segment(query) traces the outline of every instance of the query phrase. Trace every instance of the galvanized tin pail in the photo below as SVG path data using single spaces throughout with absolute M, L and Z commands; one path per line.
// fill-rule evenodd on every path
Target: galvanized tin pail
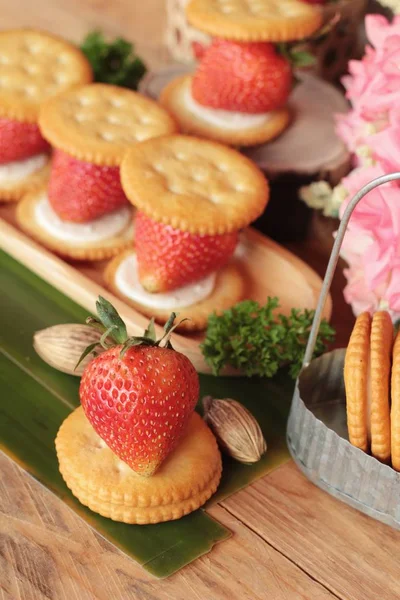
M 377 178 L 366 186 L 352 199 L 343 215 L 328 265 L 314 319 L 304 358 L 302 371 L 296 383 L 287 429 L 287 441 L 290 452 L 297 465 L 312 482 L 340 500 L 381 521 L 400 530 L 400 473 L 350 444 L 347 437 L 346 404 L 343 373 L 345 349 L 336 350 L 314 360 L 312 358 L 323 309 L 330 287 L 339 256 L 340 249 L 351 214 L 358 203 L 368 192 L 382 184 L 395 180 L 400 180 L 400 172 Z

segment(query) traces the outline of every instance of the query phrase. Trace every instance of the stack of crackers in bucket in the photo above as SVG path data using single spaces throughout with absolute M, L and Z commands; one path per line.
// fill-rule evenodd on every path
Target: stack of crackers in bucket
M 351 444 L 372 455 L 381 462 L 392 465 L 395 470 L 400 471 L 400 333 L 394 334 L 394 329 L 390 315 L 385 311 L 379 311 L 372 316 L 366 312 L 361 314 L 357 319 L 347 348 L 344 373 L 346 395 L 348 433 Z

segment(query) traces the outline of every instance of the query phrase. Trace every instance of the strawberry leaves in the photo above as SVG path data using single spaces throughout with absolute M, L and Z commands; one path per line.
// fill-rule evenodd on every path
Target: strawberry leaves
M 125 324 L 112 304 L 101 296 L 100 295 L 96 303 L 96 310 L 101 323 L 105 329 L 104 336 L 106 333 L 111 336 L 118 344 L 122 344 L 126 342 L 128 337 Z
M 287 59 L 291 65 L 293 69 L 299 68 L 303 68 L 315 65 L 316 64 L 316 60 L 315 56 L 306 50 L 301 48 L 298 44 L 293 45 L 286 43 L 278 43 L 276 46 L 278 51 L 280 55 Z
M 110 302 L 103 297 L 99 296 L 96 302 L 97 318 L 91 316 L 86 319 L 86 323 L 102 333 L 99 344 L 106 350 L 118 345 L 122 345 L 120 356 L 122 359 L 128 349 L 135 346 L 147 346 L 158 347 L 162 345 L 165 348 L 173 350 L 170 338 L 177 326 L 185 320 L 175 323 L 177 314 L 172 312 L 164 328 L 164 332 L 161 338 L 157 340 L 154 317 L 150 320 L 149 324 L 144 332 L 143 336 L 136 336 L 128 337 L 127 328 L 117 311 Z M 94 349 L 99 343 L 89 345 L 82 354 L 75 368 L 79 365 L 86 356 L 91 353 L 95 354 Z

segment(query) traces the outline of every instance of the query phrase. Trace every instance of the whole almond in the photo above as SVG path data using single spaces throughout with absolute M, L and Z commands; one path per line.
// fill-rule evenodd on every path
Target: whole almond
M 48 364 L 54 368 L 65 373 L 77 376 L 81 376 L 86 366 L 95 355 L 91 353 L 75 368 L 84 350 L 90 345 L 99 342 L 102 334 L 94 328 L 84 324 L 60 324 L 39 331 L 34 334 L 33 343 L 34 348 L 38 355 Z M 100 344 L 95 349 L 96 355 L 104 351 Z
M 238 461 L 244 463 L 254 463 L 259 461 L 267 449 L 267 445 L 258 422 L 248 409 L 240 403 L 231 399 L 214 399 L 209 396 L 203 398 L 204 418 L 214 433 L 221 447 L 221 449 Z

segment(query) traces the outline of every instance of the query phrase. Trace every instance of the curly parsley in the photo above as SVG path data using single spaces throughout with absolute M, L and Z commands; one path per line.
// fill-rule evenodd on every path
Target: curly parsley
M 243 301 L 219 316 L 215 314 L 210 315 L 206 336 L 201 348 L 206 361 L 212 369 L 213 373 L 218 375 L 224 366 L 230 366 L 241 371 L 248 377 L 256 375 L 269 378 L 273 377 L 281 367 L 289 366 L 290 375 L 295 379 L 301 368 L 305 348 L 315 311 L 292 309 L 289 316 L 275 313 L 279 305 L 278 298 L 269 298 L 265 306 L 260 306 L 257 302 L 250 300 Z M 325 319 L 321 324 L 315 350 L 315 356 L 322 354 L 327 348 L 328 343 L 333 341 L 335 332 Z
M 136 90 L 141 79 L 146 72 L 146 67 L 141 58 L 135 55 L 133 44 L 121 38 L 117 38 L 111 42 L 106 41 L 103 34 L 99 31 L 93 31 L 87 35 L 80 47 L 92 66 L 95 81 L 125 87 Z

